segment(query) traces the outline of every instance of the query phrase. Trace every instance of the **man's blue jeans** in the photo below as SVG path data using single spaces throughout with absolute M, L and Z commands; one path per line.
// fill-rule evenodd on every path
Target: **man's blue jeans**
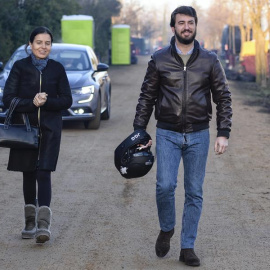
M 202 209 L 203 195 L 203 183 L 205 174 L 205 170 L 209 147 L 209 129 L 185 134 L 163 129 L 157 128 L 156 137 L 157 178 L 156 191 L 156 199 L 161 230 L 166 232 L 172 230 L 175 226 L 175 191 L 177 184 L 177 176 L 181 157 L 183 158 L 184 172 L 184 178 L 185 200 L 182 220 L 181 243 L 181 248 L 194 248 L 194 244 L 196 239 L 198 225 Z

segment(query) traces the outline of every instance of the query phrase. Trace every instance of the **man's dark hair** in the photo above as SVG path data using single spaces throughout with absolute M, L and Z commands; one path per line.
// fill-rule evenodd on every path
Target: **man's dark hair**
M 189 6 L 181 6 L 177 8 L 172 12 L 171 17 L 170 26 L 173 27 L 175 26 L 175 19 L 177 14 L 183 14 L 189 16 L 194 17 L 196 26 L 198 22 L 198 20 L 197 16 L 196 11 L 193 7 Z

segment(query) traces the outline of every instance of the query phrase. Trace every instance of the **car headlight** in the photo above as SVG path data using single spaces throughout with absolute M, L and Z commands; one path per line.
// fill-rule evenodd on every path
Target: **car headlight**
M 90 94 L 86 99 L 80 100 L 78 102 L 79 104 L 83 103 L 87 103 L 91 101 L 93 99 L 94 95 L 95 89 L 93 85 L 89 86 L 83 87 L 81 89 L 81 94 Z
M 89 86 L 83 87 L 82 86 L 82 91 L 81 89 L 82 94 L 86 94 L 90 93 L 93 94 L 94 92 L 94 85 Z
M 95 85 L 90 85 L 92 86 L 86 86 L 79 89 L 76 89 L 72 90 L 72 93 L 77 94 L 93 94 L 95 89 L 94 86 Z

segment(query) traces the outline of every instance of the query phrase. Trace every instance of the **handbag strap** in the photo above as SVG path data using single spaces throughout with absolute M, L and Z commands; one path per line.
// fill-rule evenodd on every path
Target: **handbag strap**
M 20 101 L 20 98 L 16 97 L 11 101 L 11 102 L 4 124 L 4 129 L 8 129 L 9 126 L 11 121 L 12 115 L 16 107 Z M 31 128 L 28 116 L 26 113 L 22 113 L 23 120 L 26 126 L 27 133 L 31 131 Z
M 27 113 L 22 113 L 23 120 L 26 126 L 27 132 L 31 132 L 31 128 L 29 120 L 28 115 Z
M 11 101 L 10 106 L 7 113 L 4 123 L 4 128 L 7 129 L 8 127 L 9 124 L 10 126 L 10 120 L 11 122 L 12 115 L 16 107 L 20 101 L 20 99 L 16 97 Z
M 12 114 L 15 109 L 17 105 L 20 101 L 20 99 L 16 97 L 11 101 L 9 109 L 7 113 L 7 116 L 8 118 L 12 116 Z

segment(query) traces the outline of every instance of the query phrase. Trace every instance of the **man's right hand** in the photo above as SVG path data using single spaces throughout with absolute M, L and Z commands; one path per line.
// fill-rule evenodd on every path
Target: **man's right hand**
M 148 140 L 150 141 L 145 145 L 141 144 L 138 145 L 138 149 L 140 150 L 150 147 L 152 144 L 152 140 Z

